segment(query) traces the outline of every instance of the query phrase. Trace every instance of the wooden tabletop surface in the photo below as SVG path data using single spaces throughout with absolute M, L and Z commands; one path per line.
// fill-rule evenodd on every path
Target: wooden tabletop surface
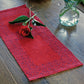
M 80 18 L 79 22 L 76 26 L 69 28 L 63 26 L 59 24 L 59 14 L 60 10 L 64 7 L 64 3 L 63 0 L 39 0 L 42 1 L 37 3 L 33 2 L 32 3 L 32 11 L 36 13 L 37 15 L 51 31 L 69 50 L 82 62 L 84 63 L 84 12 L 83 14 L 80 10 Z M 59 73 L 46 77 L 29 82 L 28 80 L 20 68 L 17 63 L 4 43 L 0 37 L 0 84 L 84 84 L 84 66 L 83 66 L 70 70 Z M 0 0 L 0 10 L 2 10 L 19 6 L 23 4 L 27 4 L 28 7 L 29 5 L 28 0 Z M 32 0 L 34 1 L 36 0 Z

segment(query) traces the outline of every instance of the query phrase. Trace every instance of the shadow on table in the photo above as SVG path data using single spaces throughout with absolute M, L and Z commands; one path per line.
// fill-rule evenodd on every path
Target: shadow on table
M 32 6 L 30 7 L 35 9 L 38 8 L 36 9 L 41 8 L 45 7 L 46 4 L 46 8 L 51 2 L 51 0 L 29 0 L 31 1 L 27 0 L 26 1 L 27 5 L 30 6 Z
M 29 2 L 39 3 L 51 1 L 52 0 L 30 0 L 31 1 Z M 28 0 L 26 0 L 28 1 L 30 1 Z
M 56 35 L 64 35 L 69 39 L 70 38 L 72 33 L 76 32 L 77 28 L 76 29 L 76 25 L 72 27 L 67 27 L 60 24 L 59 24 L 54 33 Z

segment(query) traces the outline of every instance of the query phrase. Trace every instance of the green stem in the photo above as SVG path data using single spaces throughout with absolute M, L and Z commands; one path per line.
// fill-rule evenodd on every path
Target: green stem
M 72 8 L 73 4 L 74 3 L 71 4 L 67 3 L 68 7 L 68 9 L 66 9 L 62 14 L 61 12 L 60 17 L 64 15 L 68 10 Z
M 60 14 L 60 17 L 64 15 L 70 8 L 68 8 L 68 9 L 64 11 L 64 12 Z
M 28 19 L 25 23 L 26 24 L 37 15 L 35 13 L 33 16 Z

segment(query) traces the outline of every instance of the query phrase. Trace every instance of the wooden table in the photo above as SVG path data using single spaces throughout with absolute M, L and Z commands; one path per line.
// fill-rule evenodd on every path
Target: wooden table
M 84 15 L 80 10 L 80 18 L 79 22 L 76 27 L 69 28 L 62 26 L 59 23 L 59 13 L 61 9 L 64 5 L 63 0 L 46 0 L 46 2 L 44 2 L 41 0 L 42 2 L 40 3 L 32 3 L 32 11 L 36 13 L 37 13 L 37 15 L 46 25 L 51 31 L 65 46 L 70 49 L 73 53 L 80 61 L 84 63 Z M 84 66 L 80 67 L 70 70 L 66 71 L 53 75 L 43 78 L 35 80 L 31 82 L 28 81 L 28 80 L 20 68 L 11 54 L 4 43 L 0 37 L 0 84 L 84 84 Z M 2 10 L 14 7 L 19 6 L 25 3 L 28 5 L 28 1 L 22 0 L 0 0 L 0 10 Z M 60 3 L 60 4 L 57 3 L 61 2 Z

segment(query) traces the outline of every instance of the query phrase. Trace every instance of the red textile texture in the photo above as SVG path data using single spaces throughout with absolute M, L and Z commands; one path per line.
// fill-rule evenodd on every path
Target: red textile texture
M 32 33 L 32 34 L 34 37 L 34 39 L 33 39 L 26 37 L 21 36 L 18 32 L 21 26 L 21 23 L 14 24 L 10 24 L 7 22 L 12 21 L 16 18 L 21 15 L 24 15 L 29 16 L 29 9 L 24 5 L 17 7 L 1 11 L 0 12 L 0 35 L 2 39 L 5 43 L 7 47 L 10 51 L 23 71 L 30 81 L 33 80 L 53 74 L 55 74 L 62 71 L 67 70 L 83 65 L 65 46 L 53 35 L 47 27 L 35 26 L 34 25 L 34 28 L 32 24 L 30 25 L 33 27 L 33 28 Z M 35 15 L 35 19 L 41 22 L 42 24 L 42 21 L 36 16 Z M 33 13 L 32 14 L 33 16 Z

